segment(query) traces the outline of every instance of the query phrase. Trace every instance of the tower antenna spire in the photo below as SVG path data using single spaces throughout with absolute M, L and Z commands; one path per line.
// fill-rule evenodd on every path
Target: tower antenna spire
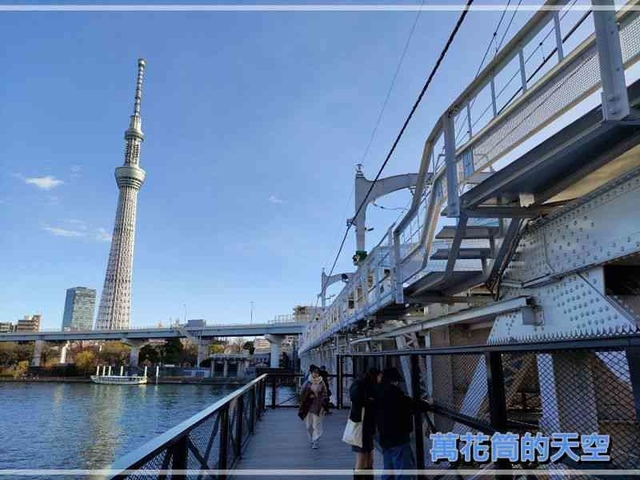
M 133 115 L 140 116 L 140 108 L 142 93 L 142 87 L 144 72 L 146 65 L 146 61 L 142 58 L 138 58 L 138 69 L 136 87 Z

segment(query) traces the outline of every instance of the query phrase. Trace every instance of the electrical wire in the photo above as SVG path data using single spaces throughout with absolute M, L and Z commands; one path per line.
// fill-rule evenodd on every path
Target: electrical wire
M 478 76 L 482 68 L 490 50 L 493 43 L 496 39 L 499 30 L 508 8 L 512 0 L 508 0 L 507 4 L 502 12 L 501 16 L 495 30 L 492 35 L 492 37 L 483 56 L 482 60 L 474 77 L 474 78 Z
M 516 7 L 513 11 L 513 13 L 510 20 L 500 41 L 496 48 L 496 56 L 500 49 L 507 35 L 515 17 L 522 2 L 522 0 L 519 0 L 519 1 Z
M 400 59 L 385 98 L 369 140 L 360 163 L 364 163 L 380 124 L 394 86 L 410 44 L 421 14 L 422 10 L 419 9 L 414 21 L 400 57 Z M 422 0 L 420 7 L 423 5 L 425 0 Z
M 419 9 L 413 23 L 406 41 L 393 77 L 379 113 L 375 124 L 361 159 L 360 163 L 364 163 L 374 139 L 385 111 L 399 73 L 415 31 L 417 25 L 422 12 L 423 10 Z M 340 253 L 346 239 L 343 239 L 339 249 Z M 329 275 L 330 277 L 335 267 L 335 261 Z M 350 201 L 351 197 L 354 193 L 355 186 L 350 195 L 348 203 Z M 424 5 L 424 0 L 422 0 L 420 7 Z M 323 291 L 325 286 L 322 284 L 321 292 Z M 318 300 L 316 300 L 316 308 L 317 306 Z
M 462 11 L 450 35 L 427 79 L 411 110 L 399 132 L 379 170 L 371 184 L 363 200 L 360 204 L 353 218 L 357 218 L 359 213 L 366 204 L 369 196 L 374 187 L 393 154 L 407 127 L 437 72 L 460 28 L 469 11 L 470 6 L 473 4 L 474 0 L 467 0 L 466 6 Z M 328 275 L 331 276 L 334 270 L 347 238 L 350 229 L 353 224 L 351 221 L 347 227 L 339 248 Z

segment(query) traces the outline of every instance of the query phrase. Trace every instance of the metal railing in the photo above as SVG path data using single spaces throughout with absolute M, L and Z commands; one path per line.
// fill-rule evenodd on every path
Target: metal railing
M 579 435 L 609 435 L 610 443 L 607 453 L 611 459 L 595 464 L 598 469 L 639 469 L 640 462 L 640 335 L 622 337 L 591 339 L 571 339 L 555 342 L 454 347 L 388 351 L 343 355 L 338 357 L 339 391 L 345 392 L 348 380 L 342 372 L 347 359 L 351 360 L 354 376 L 360 375 L 371 367 L 383 368 L 393 365 L 402 371 L 402 358 L 409 359 L 409 368 L 405 368 L 405 389 L 412 397 L 415 404 L 413 446 L 418 468 L 479 468 L 487 466 L 462 461 L 451 462 L 431 460 L 431 434 L 449 432 L 461 436 L 467 433 L 492 435 L 498 433 L 540 434 L 550 438 L 554 433 L 569 432 Z M 563 458 L 554 464 L 543 462 L 509 462 L 497 461 L 495 467 L 537 469 L 589 468 L 589 464 Z M 587 452 L 577 447 L 575 454 L 580 455 Z
M 258 422 L 267 408 L 298 407 L 298 396 L 300 381 L 303 375 L 276 371 L 263 374 L 212 405 L 116 461 L 109 470 L 113 473 L 108 479 L 191 478 L 213 478 L 209 475 L 199 476 L 198 471 L 207 470 L 217 470 L 216 479 L 228 478 L 224 472 L 233 469 L 245 450 Z M 191 471 L 189 475 L 182 473 L 187 470 Z
M 155 478 L 144 473 L 148 470 L 165 472 L 157 478 L 174 478 L 173 471 L 224 470 L 232 469 L 242 454 L 255 430 L 256 424 L 264 412 L 266 403 L 269 399 L 267 393 L 267 380 L 270 375 L 264 374 L 185 421 L 176 426 L 115 462 L 111 469 L 117 471 L 110 479 L 120 479 Z M 217 478 L 225 479 L 227 475 L 221 474 Z

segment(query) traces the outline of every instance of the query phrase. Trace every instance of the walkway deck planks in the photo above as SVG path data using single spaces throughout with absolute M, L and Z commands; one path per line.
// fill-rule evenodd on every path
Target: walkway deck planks
M 275 469 L 318 470 L 352 470 L 355 463 L 355 454 L 351 451 L 351 447 L 341 440 L 343 432 L 348 416 L 348 410 L 334 411 L 333 415 L 324 417 L 324 432 L 317 449 L 311 449 L 304 423 L 298 418 L 296 409 L 281 408 L 266 411 L 261 421 L 257 424 L 255 434 L 249 441 L 245 454 L 236 466 L 236 470 L 246 469 L 255 470 Z M 274 480 L 283 480 L 301 478 L 310 479 L 353 478 L 353 472 L 346 475 L 305 475 L 299 474 L 291 475 L 261 476 L 256 478 Z M 373 468 L 383 468 L 380 456 L 376 454 L 376 463 Z M 245 475 L 233 475 L 234 480 L 248 479 L 252 477 Z

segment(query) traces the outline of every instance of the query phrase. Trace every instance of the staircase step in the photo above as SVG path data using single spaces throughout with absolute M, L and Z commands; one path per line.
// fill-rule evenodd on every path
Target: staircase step
M 493 237 L 498 233 L 499 229 L 498 227 L 490 226 L 475 226 L 467 225 L 464 234 L 463 239 L 487 239 Z M 457 226 L 444 226 L 437 234 L 435 238 L 442 240 L 450 240 L 454 238 Z
M 482 259 L 487 258 L 490 254 L 490 248 L 459 248 L 457 259 Z M 438 249 L 429 259 L 436 260 L 447 260 L 449 257 L 451 249 L 445 248 L 447 249 Z

